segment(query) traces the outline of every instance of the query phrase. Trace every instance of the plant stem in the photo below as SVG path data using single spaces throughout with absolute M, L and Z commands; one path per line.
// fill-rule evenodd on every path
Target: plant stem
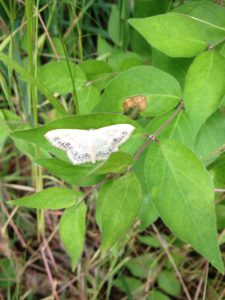
M 172 115 L 167 119 L 165 123 L 164 123 L 157 129 L 155 133 L 149 136 L 148 136 L 147 140 L 140 148 L 137 152 L 135 156 L 134 155 L 134 160 L 137 160 L 149 144 L 152 140 L 157 141 L 157 136 L 168 126 L 182 109 L 183 109 L 184 105 L 182 101 L 181 101 L 179 105 Z
M 33 13 L 33 9 L 34 5 L 33 0 L 26 0 L 25 5 L 27 25 L 28 47 L 28 54 L 29 72 L 32 76 L 32 77 L 36 78 L 37 63 L 38 51 L 37 45 L 38 35 L 38 13 L 36 19 L 36 23 L 34 23 Z M 28 110 L 29 114 L 32 113 L 32 124 L 34 128 L 38 126 L 38 111 L 37 107 L 38 105 L 38 101 L 37 88 L 31 80 L 28 84 Z M 32 166 L 34 176 L 35 184 L 35 188 L 36 192 L 42 190 L 42 177 L 41 170 L 35 163 Z M 39 241 L 41 234 L 44 234 L 44 210 L 37 210 L 37 237 Z M 39 148 L 36 146 L 35 153 L 37 159 L 39 155 Z M 37 0 L 37 10 L 39 6 L 39 0 Z

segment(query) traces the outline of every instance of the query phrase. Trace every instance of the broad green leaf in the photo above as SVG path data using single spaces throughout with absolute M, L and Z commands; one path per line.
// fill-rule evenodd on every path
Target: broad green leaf
M 82 193 L 71 190 L 65 188 L 53 187 L 31 195 L 11 201 L 12 204 L 29 208 L 42 209 L 46 209 L 57 210 L 59 209 L 71 207 L 73 205 L 82 197 Z
M 143 65 L 143 60 L 141 56 L 134 52 L 126 52 L 118 51 L 118 50 L 110 56 L 108 60 L 109 65 L 111 66 L 114 72 L 117 72 L 124 71 L 130 68 L 137 66 Z
M 73 185 L 88 186 L 93 185 L 99 182 L 103 177 L 102 175 L 96 174 L 93 170 L 93 166 L 84 164 L 86 165 L 75 166 L 70 163 L 61 160 L 56 158 L 51 158 L 49 159 L 42 159 L 36 160 L 36 164 L 37 163 L 48 170 L 50 172 L 61 179 Z
M 83 62 L 79 65 L 82 70 L 83 70 L 87 77 L 88 81 L 100 90 L 102 90 L 105 86 L 109 80 L 112 75 L 112 69 L 109 64 L 103 61 L 91 59 Z
M 185 111 L 181 110 L 168 126 L 165 127 L 160 133 L 157 137 L 160 141 L 164 139 L 172 139 L 182 143 L 183 144 L 187 147 L 192 150 L 194 150 L 195 140 L 193 133 L 194 130 L 193 125 L 190 119 L 186 113 Z M 171 116 L 172 112 L 169 113 L 155 118 L 151 121 L 149 123 L 145 128 L 146 133 L 150 134 L 151 135 L 155 133 Z
M 13 69 L 21 75 L 23 79 L 30 83 L 34 84 L 46 97 L 55 109 L 62 115 L 67 115 L 67 113 L 64 108 L 60 103 L 49 91 L 42 83 L 42 82 L 33 77 L 33 76 L 22 67 L 18 64 L 11 58 L 2 53 L 0 53 L 0 61 L 1 61 L 8 66 L 8 67 Z
M 184 84 L 186 76 L 187 71 L 193 59 L 191 58 L 176 58 L 170 57 L 166 55 L 154 48 L 152 50 L 152 66 L 168 73 L 176 78 L 181 85 L 182 86 L 184 86 Z
M 154 222 L 155 222 L 159 215 L 157 210 L 152 202 L 152 198 L 150 194 L 150 187 L 148 179 L 145 173 L 143 173 L 146 163 L 146 158 L 148 153 L 148 149 L 146 149 L 137 160 L 134 165 L 134 170 L 142 185 L 143 192 L 144 194 L 144 198 L 141 210 L 139 216 L 141 223 L 138 229 L 140 232 L 146 228 Z M 174 140 L 178 141 L 185 145 L 190 149 L 194 149 L 194 142 L 192 125 L 189 119 L 184 111 L 180 111 L 180 112 L 173 120 L 169 125 L 165 127 L 162 131 L 157 137 L 160 141 L 168 138 Z M 172 113 L 168 113 L 168 114 L 154 118 L 145 128 L 146 134 L 151 135 L 155 133 L 171 116 Z M 155 154 L 152 154 L 154 158 Z
M 124 112 L 124 102 L 127 98 L 135 96 L 146 96 L 147 106 L 145 110 L 141 112 L 141 115 L 146 116 L 154 116 L 166 113 L 176 107 L 181 97 L 181 89 L 177 80 L 170 75 L 156 68 L 145 66 L 141 66 L 132 68 L 120 74 L 110 82 L 106 88 L 100 101 L 94 110 L 95 111 L 105 111 Z
M 217 233 L 214 200 L 214 187 L 211 177 L 197 157 L 189 150 L 181 144 L 174 141 L 167 140 L 150 146 L 146 162 L 144 172 L 149 181 L 150 186 L 154 203 L 164 223 L 168 226 L 171 231 L 181 239 L 189 243 L 215 267 L 218 271 L 223 272 L 224 268 L 217 241 Z
M 195 150 L 196 152 L 199 156 L 207 165 L 217 158 L 221 153 L 221 148 L 224 144 L 225 147 L 225 116 L 224 112 L 216 111 L 206 122 L 201 128 L 199 132 L 197 137 L 197 141 Z
M 152 201 L 150 193 L 150 187 L 148 183 L 147 179 L 143 171 L 145 165 L 147 149 L 146 148 L 139 158 L 135 161 L 134 166 L 134 171 L 141 184 L 142 187 L 143 197 L 141 208 L 139 212 L 138 217 L 140 224 L 138 227 L 138 231 L 140 232 L 144 230 L 158 219 L 159 215 L 159 214 Z
M 69 183 L 75 185 L 73 184 L 84 186 L 88 186 L 93 185 L 100 181 L 100 180 L 104 178 L 103 174 L 114 173 L 123 173 L 131 164 L 132 166 L 133 161 L 132 157 L 126 153 L 122 152 L 116 152 L 111 154 L 108 160 L 100 162 L 94 167 L 90 164 L 78 165 L 73 165 L 70 163 L 57 159 L 58 158 L 42 159 L 36 160 L 36 162 L 45 168 L 53 174 L 64 180 Z
M 169 1 L 167 0 L 144 0 L 146 1 L 140 0 L 135 0 L 133 4 L 134 5 L 133 10 L 133 17 L 136 18 L 142 18 L 160 14 L 166 12 L 169 6 Z M 144 56 L 149 59 L 151 54 L 151 48 L 149 44 L 135 29 L 132 29 L 131 34 L 131 44 L 132 50 Z
M 86 86 L 82 88 L 78 90 L 77 90 L 76 94 L 78 102 L 80 115 L 81 114 L 86 114 L 91 113 L 93 109 L 97 104 L 100 100 L 100 92 L 96 87 L 92 86 Z
M 113 114 L 101 113 L 103 114 L 95 114 L 79 116 L 72 116 L 65 118 L 58 119 L 45 125 L 35 129 L 13 132 L 11 135 L 12 138 L 16 138 L 25 140 L 35 144 L 44 149 L 52 153 L 61 159 L 69 161 L 65 152 L 53 146 L 48 142 L 44 136 L 44 134 L 50 130 L 62 128 L 65 129 L 94 129 L 115 124 L 130 124 L 135 125 L 136 129 L 133 133 L 130 138 L 125 144 L 121 145 L 119 149 L 130 154 L 134 154 L 143 142 L 144 138 L 143 130 L 137 123 L 133 121 L 129 118 L 125 116 Z
M 208 46 L 206 34 L 203 25 L 196 20 L 186 15 L 175 13 L 166 13 L 168 14 L 159 15 L 151 17 L 137 19 L 139 18 L 130 19 L 129 22 L 152 46 L 167 55 L 173 57 L 191 57 L 195 56 L 205 50 Z
M 86 81 L 86 77 L 84 73 L 80 67 L 71 62 L 60 61 L 58 62 L 51 62 L 42 66 L 37 69 L 37 76 L 38 80 L 42 82 L 46 89 L 53 93 L 66 94 L 73 91 L 73 87 L 78 89 L 82 87 Z
M 184 103 L 187 114 L 189 115 L 197 132 L 206 120 L 218 107 L 220 103 L 225 92 L 225 58 L 215 51 L 207 51 L 197 56 L 191 65 L 188 71 L 185 83 L 184 90 Z
M 163 271 L 159 273 L 157 280 L 158 285 L 161 290 L 165 291 L 169 295 L 178 297 L 180 295 L 181 289 L 180 283 L 179 281 L 174 274 L 168 271 Z
M 225 7 L 222 6 L 209 0 L 203 0 L 199 1 L 193 1 L 187 2 L 175 8 L 174 11 L 180 13 L 189 15 L 194 17 L 205 26 L 206 30 L 206 33 L 209 38 L 210 43 L 211 42 L 222 39 L 224 37 L 225 31 Z
M 97 221 L 101 231 L 102 237 L 101 247 L 103 252 L 104 253 L 114 245 L 116 241 L 123 237 L 124 234 L 130 229 L 136 218 L 141 206 L 142 200 L 142 193 L 140 184 L 136 176 L 132 173 L 128 173 L 123 176 L 113 180 L 109 180 L 101 189 L 98 194 L 96 215 Z
M 85 235 L 86 221 L 86 206 L 84 202 L 74 205 L 66 210 L 60 220 L 59 229 L 60 233 L 60 237 L 71 259 L 72 270 L 74 271 L 79 260 L 81 256 L 83 249 Z
M 124 152 L 119 151 L 111 154 L 108 160 L 99 164 L 94 170 L 95 173 L 100 174 L 117 173 L 119 174 L 125 172 L 127 168 L 133 164 L 133 161 L 132 156 Z

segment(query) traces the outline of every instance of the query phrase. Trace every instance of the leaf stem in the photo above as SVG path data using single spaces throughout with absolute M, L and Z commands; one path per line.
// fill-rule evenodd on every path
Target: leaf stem
M 215 44 L 211 45 L 208 46 L 208 50 L 211 50 L 224 43 L 225 41 L 225 37 L 223 38 L 217 42 Z
M 147 147 L 151 141 L 153 141 L 157 142 L 157 136 L 170 124 L 177 115 L 184 107 L 183 101 L 181 101 L 179 105 L 172 115 L 167 119 L 165 123 L 164 123 L 158 128 L 154 134 L 150 135 L 148 135 L 147 141 L 141 146 L 137 152 L 134 157 L 134 160 L 137 160 L 143 152 Z

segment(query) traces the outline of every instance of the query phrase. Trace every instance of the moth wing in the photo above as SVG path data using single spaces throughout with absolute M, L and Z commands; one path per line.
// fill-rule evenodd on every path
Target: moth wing
M 49 131 L 45 134 L 46 139 L 54 146 L 62 150 L 66 151 L 68 157 L 73 164 L 80 164 L 85 163 L 91 161 L 91 153 L 93 150 L 93 137 L 90 131 L 86 130 L 70 129 L 57 129 Z
M 94 135 L 95 143 L 96 159 L 99 160 L 104 160 L 108 158 L 112 152 L 114 152 L 118 151 L 118 147 L 122 144 L 127 141 L 135 129 L 135 127 L 129 124 L 116 124 L 118 125 L 105 126 L 107 127 L 100 128 L 95 130 L 95 137 Z

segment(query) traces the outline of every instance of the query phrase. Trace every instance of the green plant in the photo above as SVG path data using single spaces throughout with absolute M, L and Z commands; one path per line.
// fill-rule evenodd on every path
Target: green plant
M 219 246 L 224 241 L 217 239 L 217 224 L 220 214 L 216 210 L 215 200 L 219 202 L 223 199 L 225 181 L 224 172 L 225 158 L 224 154 L 225 136 L 224 107 L 225 83 L 225 53 L 224 49 L 225 17 L 225 8 L 211 1 L 205 0 L 182 4 L 165 0 L 160 7 L 156 1 L 147 1 L 152 13 L 147 13 L 142 1 L 136 1 L 133 13 L 134 17 L 126 22 L 128 1 L 120 1 L 119 5 L 114 5 L 110 16 L 108 33 L 114 43 L 114 48 L 105 40 L 103 32 L 98 35 L 98 59 L 83 60 L 83 51 L 80 36 L 86 25 L 83 19 L 79 20 L 77 29 L 79 65 L 75 63 L 76 54 L 66 49 L 65 44 L 72 42 L 60 35 L 60 29 L 55 25 L 57 34 L 54 47 L 57 52 L 62 51 L 63 60 L 43 64 L 32 59 L 32 39 L 41 42 L 35 34 L 35 22 L 40 12 L 37 4 L 37 15 L 32 15 L 33 1 L 27 1 L 26 8 L 29 71 L 18 63 L 13 56 L 2 52 L 7 47 L 1 44 L 0 60 L 10 73 L 13 69 L 29 87 L 27 95 L 29 101 L 20 105 L 26 113 L 26 125 L 19 129 L 8 125 L 14 116 L 8 115 L 5 108 L 0 116 L 2 127 L 1 139 L 3 146 L 7 137 L 11 137 L 20 151 L 28 156 L 32 162 L 36 180 L 35 193 L 12 201 L 8 204 L 37 209 L 38 223 L 38 236 L 44 237 L 44 210 L 64 210 L 59 222 L 60 237 L 71 259 L 72 269 L 75 270 L 83 252 L 86 229 L 87 211 L 92 210 L 101 233 L 101 260 L 112 257 L 109 276 L 102 280 L 93 296 L 96 300 L 106 280 L 110 282 L 106 295 L 109 299 L 112 285 L 130 295 L 143 296 L 142 280 L 158 274 L 157 281 L 159 290 L 149 293 L 148 299 L 167 299 L 181 295 L 181 285 L 188 300 L 192 299 L 182 280 L 178 281 L 170 267 L 158 272 L 159 262 L 150 255 L 139 256 L 142 266 L 148 266 L 146 272 L 133 257 L 127 264 L 126 258 L 117 265 L 119 259 L 117 254 L 128 246 L 126 235 L 132 236 L 145 230 L 159 218 L 179 240 L 189 244 L 217 270 L 223 274 L 224 267 Z M 45 133 L 54 129 L 94 129 L 115 124 L 131 124 L 136 128 L 129 140 L 105 161 L 94 164 L 72 165 L 64 152 L 52 146 L 44 137 Z M 11 91 L 7 90 L 6 68 L 0 78 L 4 96 L 9 100 Z M 113 284 L 112 279 L 125 265 L 136 279 L 123 275 Z M 43 168 L 56 177 L 44 187 Z M 54 0 L 50 7 L 49 23 L 54 17 Z M 164 250 L 168 248 L 167 242 L 159 238 L 160 244 Z M 77 17 L 77 11 L 69 4 L 71 16 Z M 45 125 L 38 126 L 38 116 Z M 125 51 L 129 44 L 133 52 Z M 80 15 L 89 8 L 82 7 Z M 175 267 L 175 274 L 180 274 Z

